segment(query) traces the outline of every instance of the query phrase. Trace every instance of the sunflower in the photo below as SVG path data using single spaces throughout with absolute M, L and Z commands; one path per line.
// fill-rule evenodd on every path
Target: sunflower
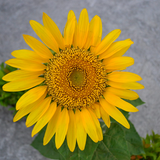
M 62 35 L 57 26 L 47 14 L 43 12 L 43 25 L 33 20 L 29 21 L 31 26 L 43 43 L 31 36 L 27 35 L 23 35 L 25 42 L 30 46 L 32 50 L 23 49 L 14 51 L 11 53 L 15 58 L 6 61 L 6 64 L 20 69 L 3 76 L 3 80 L 10 81 L 2 87 L 4 91 L 10 91 L 14 92 L 18 91 L 29 90 L 21 96 L 16 105 L 17 112 L 13 120 L 15 122 L 27 115 L 26 124 L 27 128 L 33 125 L 32 136 L 38 133 L 43 127 L 47 125 L 43 141 L 44 146 L 48 143 L 55 134 L 55 145 L 58 150 L 66 138 L 69 149 L 73 152 L 77 143 L 80 150 L 84 150 L 87 138 L 87 134 L 95 142 L 101 141 L 103 138 L 102 130 L 98 119 L 102 118 L 108 128 L 110 125 L 110 116 L 129 130 L 130 126 L 124 115 L 119 110 L 119 108 L 128 112 L 136 112 L 139 110 L 123 99 L 133 100 L 138 98 L 138 94 L 130 89 L 143 89 L 143 85 L 136 82 L 141 80 L 141 76 L 128 72 L 121 72 L 127 67 L 133 65 L 134 59 L 130 57 L 122 57 L 133 43 L 130 39 L 114 42 L 122 32 L 119 28 L 112 31 L 102 40 L 102 23 L 100 17 L 95 15 L 89 23 L 88 11 L 84 8 L 80 14 L 78 22 L 73 11 L 69 11 L 66 24 Z

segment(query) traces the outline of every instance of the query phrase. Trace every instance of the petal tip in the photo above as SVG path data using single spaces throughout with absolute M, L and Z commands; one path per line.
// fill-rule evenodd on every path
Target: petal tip
M 132 111 L 130 112 L 138 112 L 139 111 L 138 108 L 134 107 Z
M 6 77 L 5 79 L 5 74 L 2 78 L 2 80 L 7 81 Z M 3 87 L 2 88 L 3 90 Z
M 48 141 L 47 143 L 46 140 L 43 139 L 43 144 L 44 146 L 47 145 Z
M 81 10 L 87 12 L 87 10 L 88 9 L 84 8 Z
M 11 60 L 10 59 L 6 61 L 5 60 L 5 64 L 10 65 L 7 63 Z
M 82 152 L 85 148 L 84 146 L 83 148 L 79 146 L 79 148 Z
M 69 148 L 71 152 L 74 152 L 74 149 Z
M 139 76 L 139 81 L 143 80 L 141 79 L 143 78 Z
M 117 32 L 120 33 L 121 33 L 121 29 L 117 29 Z
M 138 110 L 140 109 L 136 108 L 136 112 L 140 111 Z
M 2 90 L 4 91 L 8 91 L 6 88 L 6 84 L 2 86 Z
M 126 119 L 126 123 L 125 124 L 121 124 L 122 126 L 128 129 L 130 129 L 130 125 L 128 121 Z
M 45 14 L 47 13 L 43 12 L 43 16 L 47 15 Z
M 13 122 L 16 122 L 17 120 L 15 116 L 13 119 Z
M 42 18 L 42 19 L 46 18 L 48 15 L 44 12 L 43 11 Z
M 36 21 L 33 20 L 30 20 L 29 23 L 32 24 Z
M 43 139 L 43 145 L 47 145 L 49 143 L 50 139 L 47 138 L 46 133 L 46 131 Z
M 34 20 L 30 20 L 29 22 L 32 28 L 34 28 L 34 26 L 37 26 L 35 25 L 40 24 Z
M 29 122 L 28 123 L 27 119 L 25 124 L 28 129 L 30 126 L 31 126 Z
M 130 43 L 128 44 L 130 45 L 134 44 L 134 43 L 130 38 L 123 41 Z
M 141 88 L 142 89 L 144 89 L 145 88 L 143 84 Z
M 24 40 L 26 40 L 29 35 L 23 34 L 22 35 Z
M 134 42 L 130 39 L 131 44 L 134 44 Z
M 36 133 L 35 134 L 33 130 L 32 129 L 31 137 L 33 137 Z
M 62 145 L 56 145 L 56 147 L 58 150 L 61 146 Z
M 125 126 L 127 129 L 130 129 L 130 125 L 128 124 L 129 125 Z

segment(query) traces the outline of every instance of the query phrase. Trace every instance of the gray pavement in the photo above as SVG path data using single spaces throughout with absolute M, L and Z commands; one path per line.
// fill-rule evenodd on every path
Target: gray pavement
M 25 42 L 23 41 L 22 34 L 28 34 L 37 37 L 29 25 L 29 20 L 33 19 L 41 23 L 42 23 L 42 12 L 47 13 L 56 23 L 62 31 L 66 21 L 67 14 L 70 9 L 73 9 L 78 18 L 80 12 L 83 8 L 87 8 L 90 19 L 96 14 L 101 17 L 103 25 L 103 37 L 112 30 L 118 28 L 122 30 L 122 32 L 118 40 L 130 38 L 134 41 L 134 43 L 125 55 L 135 58 L 135 64 L 127 70 L 139 74 L 144 80 L 140 82 L 145 86 L 145 89 L 138 92 L 142 100 L 146 102 L 144 106 L 139 106 L 139 113 L 132 113 L 130 119 L 134 123 L 137 130 L 142 137 L 153 130 L 160 135 L 160 61 L 160 1 L 158 0 L 103 0 L 37 0 L 0 0 L 0 62 L 5 61 L 12 57 L 10 54 L 13 50 L 29 48 Z M 11 112 L 0 106 L 0 160 L 47 160 L 42 156 L 33 148 L 30 145 L 33 139 L 30 135 L 32 128 L 26 128 L 24 120 L 19 122 L 13 123 L 12 120 L 13 117 Z

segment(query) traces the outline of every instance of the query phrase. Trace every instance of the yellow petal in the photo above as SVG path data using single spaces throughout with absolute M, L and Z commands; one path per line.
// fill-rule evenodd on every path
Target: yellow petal
M 65 48 L 64 44 L 64 40 L 60 31 L 55 22 L 45 13 L 43 13 L 43 23 L 45 28 L 49 30 L 53 37 L 54 37 L 60 48 L 64 50 Z
M 38 121 L 35 125 L 32 131 L 32 137 L 40 131 L 50 120 L 53 116 L 55 112 L 57 107 L 57 103 L 56 102 L 52 102 L 49 107 L 45 114 L 42 116 L 40 120 L 38 120 Z
M 16 108 L 18 110 L 21 108 L 25 107 L 30 104 L 36 101 L 42 96 L 45 94 L 47 87 L 48 86 L 38 86 L 40 87 L 36 87 L 28 91 L 20 97 L 21 98 L 17 101 Z
M 45 98 L 47 99 L 42 99 L 41 103 L 39 104 L 38 108 L 37 108 L 28 115 L 26 122 L 26 126 L 29 127 L 31 126 L 39 120 L 44 114 L 47 110 L 49 108 L 52 97 L 51 96 L 49 97 Z
M 125 40 L 127 41 L 131 44 L 129 45 L 126 47 L 125 47 L 118 51 L 114 54 L 106 59 L 109 59 L 107 60 L 114 58 L 114 57 L 118 57 L 123 56 L 130 47 L 134 42 L 129 39 Z
M 40 102 L 41 104 L 41 101 L 45 98 L 46 94 L 43 95 L 36 101 L 30 104 L 25 107 L 20 109 L 16 114 L 13 120 L 13 122 L 16 122 L 17 121 L 29 113 L 37 108 L 38 108 L 39 104 Z
M 81 115 L 80 111 L 77 109 L 75 113 L 76 118 L 76 122 L 77 132 L 76 130 L 77 143 L 79 147 L 79 149 L 83 151 L 84 149 L 85 148 L 87 135 L 82 122 Z
M 56 131 L 58 124 L 59 126 L 59 121 L 61 114 L 61 107 L 60 106 L 58 107 L 57 108 L 54 115 L 53 116 L 49 122 L 47 126 L 47 127 L 43 140 L 43 145 L 49 144 L 48 143 L 54 135 Z
M 100 112 L 103 120 L 107 127 L 110 128 L 110 127 L 111 122 L 110 124 L 110 118 L 108 113 L 103 109 L 104 108 L 100 106 L 99 109 L 100 107 Z
M 96 116 L 93 111 L 89 108 L 88 109 L 93 121 L 94 121 L 94 125 L 95 124 L 98 137 L 99 142 L 100 141 L 103 140 L 103 135 L 101 127 L 99 122 Z
M 76 144 L 76 125 L 77 125 L 75 121 L 76 119 L 75 115 L 73 111 L 74 110 L 68 110 L 69 116 L 69 123 L 67 135 L 67 143 L 70 150 L 72 153 L 74 151 Z
M 144 86 L 142 84 L 135 82 L 121 83 L 114 82 L 110 81 L 108 81 L 107 84 L 113 87 L 121 89 L 136 89 L 134 90 L 140 89 L 144 89 Z
M 12 55 L 13 56 L 19 59 L 29 60 L 41 63 L 45 63 L 49 61 L 48 60 L 41 57 L 40 55 L 33 51 L 25 49 L 21 49 L 23 50 L 16 50 L 11 53 Z
M 67 20 L 68 20 L 74 16 L 75 16 L 73 9 L 72 11 L 71 9 L 68 13 Z
M 128 112 L 136 112 L 139 110 L 131 104 L 123 100 L 119 97 L 109 92 L 105 92 L 104 94 L 103 92 L 103 96 L 104 96 L 106 101 L 115 106 L 124 110 Z
M 80 14 L 79 20 L 77 25 L 76 28 L 74 38 L 74 47 L 78 47 L 77 46 L 80 48 L 84 48 L 83 47 L 87 39 L 88 32 L 89 28 L 89 20 L 88 13 L 86 9 L 83 9 Z
M 19 59 L 15 58 L 16 59 L 10 59 L 5 62 L 7 64 L 13 67 L 18 68 L 25 70 L 32 71 L 41 71 L 47 68 L 46 67 L 46 66 L 41 63 L 38 63 L 34 61 L 28 60 Z
M 81 119 L 86 132 L 94 142 L 98 142 L 98 135 L 97 134 L 95 125 L 89 112 L 87 109 L 83 108 L 81 112 L 80 111 L 81 117 Z
M 97 118 L 101 118 L 100 110 L 99 107 L 98 103 L 94 103 L 96 104 L 93 104 L 93 110 L 95 114 L 97 117 Z
M 138 81 L 142 80 L 142 78 L 138 75 L 134 73 L 128 72 L 113 72 L 107 75 L 109 76 L 107 77 L 110 81 L 124 83 Z
M 3 90 L 6 91 L 14 92 L 26 90 L 38 85 L 39 84 L 41 84 L 45 79 L 41 77 L 34 77 L 30 78 L 26 78 L 14 81 L 12 81 L 3 85 Z
M 119 89 L 111 87 L 107 87 L 105 91 L 108 92 L 110 92 L 120 97 L 125 99 L 134 100 L 138 98 L 139 97 L 137 93 L 133 91 L 124 89 Z
M 39 23 L 33 20 L 30 20 L 30 24 L 32 28 L 42 41 L 50 48 L 54 51 L 58 53 L 59 51 L 59 47 L 55 39 L 49 31 L 43 26 Z
M 89 25 L 89 30 L 86 43 L 85 44 L 84 48 L 88 49 L 90 46 L 96 46 L 100 43 L 102 35 L 102 22 L 100 17 L 96 15 L 97 16 L 94 16 Z
M 17 70 L 13 71 L 9 73 L 2 77 L 3 80 L 8 81 L 14 81 L 27 78 L 32 78 L 30 79 L 35 78 L 43 74 L 45 72 L 43 71 L 32 72 L 28 71 L 20 70 Z
M 73 42 L 73 38 L 75 30 L 75 27 L 77 22 L 76 21 L 76 17 L 75 16 L 71 17 L 70 19 L 68 19 L 64 29 L 64 36 L 65 46 L 71 47 L 69 46 L 71 46 Z
M 45 45 L 35 38 L 31 36 L 27 35 L 23 35 L 23 37 L 26 43 L 38 54 L 42 57 L 46 59 L 50 59 L 54 57 L 53 56 L 51 52 Z
M 23 117 L 28 114 L 32 111 L 37 108 L 39 103 L 41 102 L 41 97 L 40 99 L 33 103 L 25 107 L 20 109 L 16 114 L 14 117 L 13 122 L 15 122 L 19 120 Z
M 58 126 L 57 126 L 55 138 L 55 145 L 57 149 L 59 149 L 63 143 L 65 139 L 65 137 L 67 133 L 69 122 L 69 117 L 67 108 L 64 108 L 61 113 Z
M 99 59 L 103 59 L 113 57 L 111 58 L 118 56 L 122 56 L 130 47 L 134 42 L 129 39 L 127 39 L 125 40 L 112 43 L 108 49 L 99 56 Z
M 108 72 L 110 72 L 116 70 L 123 70 L 127 68 L 125 67 L 128 67 L 134 64 L 134 59 L 131 57 L 116 57 L 107 61 L 103 61 L 103 64 L 105 64 L 105 67 Z
M 100 55 L 101 54 L 108 49 L 111 44 L 118 38 L 121 32 L 121 30 L 120 29 L 116 29 L 112 31 L 107 35 L 105 37 L 101 42 L 95 49 L 96 50 L 92 50 L 93 53 L 95 53 L 95 55 Z
M 130 126 L 127 120 L 121 112 L 114 106 L 108 103 L 106 100 L 101 98 L 100 101 L 100 105 L 102 106 L 106 113 L 107 113 L 118 122 L 124 126 L 125 127 L 129 129 L 130 127 Z

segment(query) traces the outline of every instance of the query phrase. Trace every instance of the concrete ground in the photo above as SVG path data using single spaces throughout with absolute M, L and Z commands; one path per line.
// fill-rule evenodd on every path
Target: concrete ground
M 12 57 L 10 53 L 14 50 L 21 49 L 25 49 L 29 48 L 25 42 L 23 41 L 22 34 L 27 34 L 37 37 L 29 25 L 29 20 L 33 19 L 41 23 L 42 23 L 42 12 L 47 13 L 56 23 L 62 31 L 66 22 L 67 12 L 72 9 L 78 18 L 80 12 L 83 8 L 87 8 L 90 19 L 96 14 L 101 17 L 103 25 L 103 37 L 112 30 L 118 28 L 122 30 L 122 32 L 118 40 L 130 38 L 134 41 L 134 43 L 125 55 L 135 58 L 135 64 L 127 70 L 139 74 L 144 80 L 140 82 L 145 86 L 145 89 L 138 92 L 142 100 L 146 102 L 143 106 L 139 106 L 139 112 L 131 115 L 130 119 L 134 123 L 137 130 L 143 137 L 152 130 L 160 134 L 160 56 L 160 0 L 136 0 L 132 1 L 124 0 L 67 0 L 12 0 L 0 0 L 0 62 L 5 61 Z M 13 117 L 11 112 L 0 106 L 0 160 L 47 160 L 41 154 L 29 145 L 33 139 L 30 135 L 32 128 L 26 128 L 24 121 L 13 123 L 12 120 Z

